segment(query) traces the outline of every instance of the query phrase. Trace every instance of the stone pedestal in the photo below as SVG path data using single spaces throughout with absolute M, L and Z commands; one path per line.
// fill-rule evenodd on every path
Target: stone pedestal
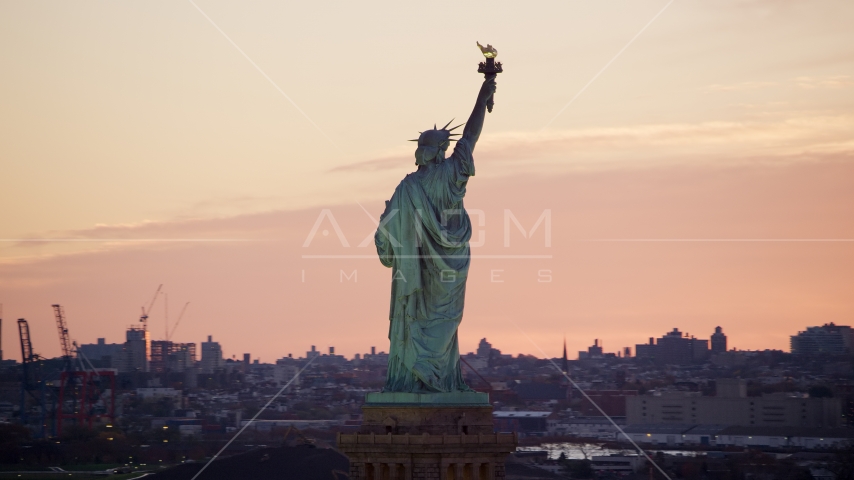
M 376 393 L 368 394 L 363 410 L 363 423 L 359 433 L 338 435 L 338 449 L 350 459 L 350 480 L 481 480 L 504 479 L 504 458 L 516 449 L 517 435 L 509 433 L 493 434 L 492 411 L 487 394 L 472 392 L 447 394 L 422 394 Z

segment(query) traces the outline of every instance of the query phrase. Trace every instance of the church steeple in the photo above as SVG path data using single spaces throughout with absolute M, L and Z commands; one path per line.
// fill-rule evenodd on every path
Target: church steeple
M 563 373 L 567 374 L 568 372 L 568 363 L 567 352 L 566 339 L 564 338 L 563 352 L 562 363 L 562 367 Z

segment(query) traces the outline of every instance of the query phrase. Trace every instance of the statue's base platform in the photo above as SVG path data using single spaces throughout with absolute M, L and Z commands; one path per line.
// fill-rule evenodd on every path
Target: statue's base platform
M 515 451 L 518 441 L 515 433 L 482 434 L 476 435 L 398 435 L 350 434 L 338 433 L 337 448 L 350 459 L 350 480 L 503 480 L 505 476 L 504 463 L 507 455 Z
M 423 393 L 389 392 L 373 392 L 366 395 L 366 401 L 362 408 L 363 416 L 361 432 L 379 434 L 401 434 L 420 435 L 426 433 L 431 435 L 493 433 L 492 409 L 487 393 L 475 392 Z
M 515 451 L 518 440 L 514 433 L 493 433 L 492 408 L 485 393 L 467 392 L 420 394 L 393 392 L 368 393 L 363 408 L 363 422 L 358 433 L 338 435 L 337 448 L 350 459 L 350 480 L 483 480 L 504 478 L 504 461 L 507 455 Z
M 467 392 L 426 393 L 390 392 L 372 392 L 367 394 L 365 399 L 366 405 L 386 405 L 390 406 L 399 405 L 438 406 L 490 406 L 488 393 L 476 392 Z

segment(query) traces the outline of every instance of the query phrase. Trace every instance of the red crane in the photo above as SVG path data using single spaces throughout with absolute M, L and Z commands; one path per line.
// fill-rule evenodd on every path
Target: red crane
M 60 378 L 60 388 L 58 405 L 56 409 L 56 422 L 57 434 L 61 436 L 64 420 L 70 420 L 77 425 L 86 425 L 91 428 L 94 420 L 99 420 L 105 417 L 111 421 L 115 421 L 115 375 L 114 371 L 74 370 L 72 359 L 77 350 L 70 338 L 63 308 L 57 304 L 52 305 L 54 310 L 65 366 Z M 104 397 L 109 390 L 109 398 Z

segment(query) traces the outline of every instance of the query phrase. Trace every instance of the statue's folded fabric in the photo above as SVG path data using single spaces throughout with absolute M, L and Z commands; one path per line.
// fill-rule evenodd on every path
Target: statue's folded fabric
M 472 232 L 471 223 L 463 205 L 467 181 L 474 173 L 472 145 L 464 136 L 457 144 L 452 155 L 420 167 L 401 182 L 387 205 L 375 237 L 378 254 L 382 263 L 392 269 L 392 285 L 389 338 L 390 342 L 389 369 L 384 392 L 451 392 L 472 390 L 463 381 L 460 366 L 457 331 L 462 318 L 466 283 L 470 260 L 469 242 Z

